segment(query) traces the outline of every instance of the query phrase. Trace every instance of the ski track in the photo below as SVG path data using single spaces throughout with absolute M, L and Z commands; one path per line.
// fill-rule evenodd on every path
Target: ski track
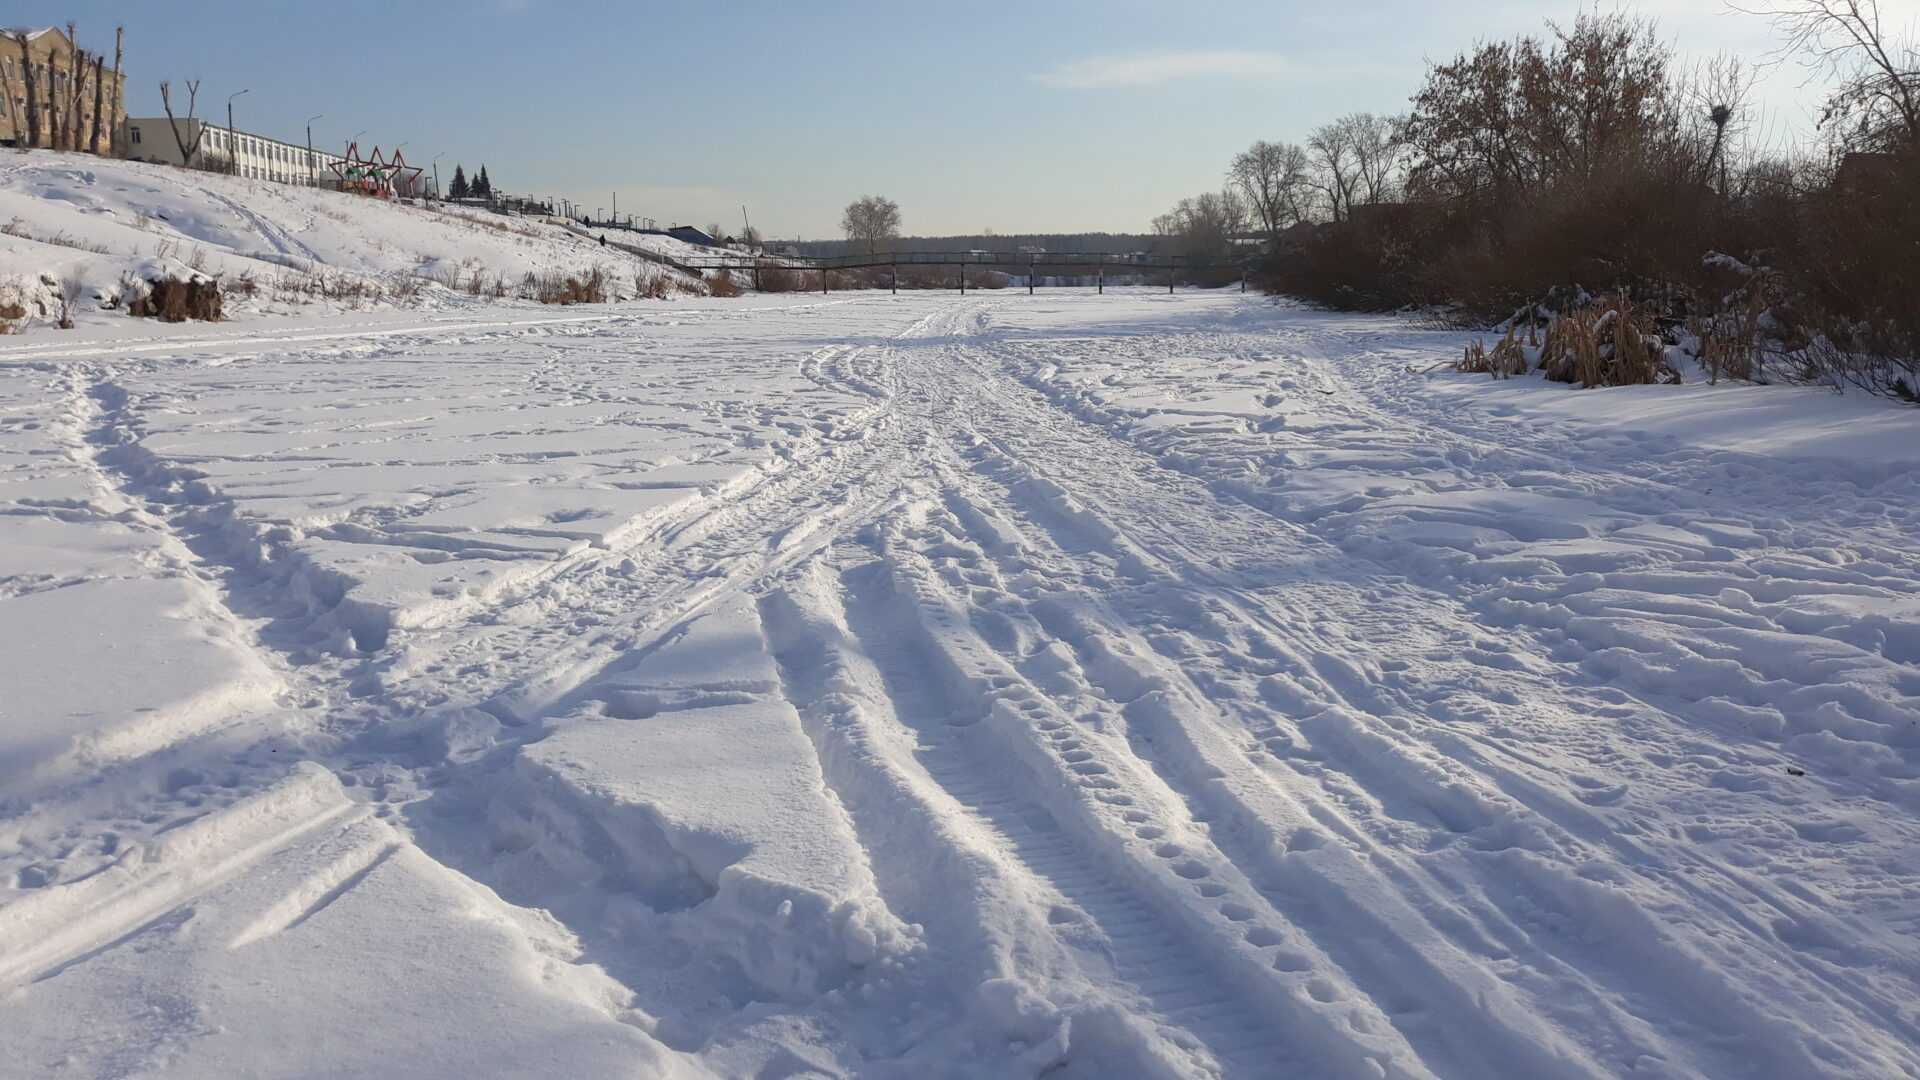
M 753 1060 L 767 987 L 743 988 L 764 961 L 704 938 L 699 904 L 646 912 L 650 869 L 614 835 L 627 819 L 531 793 L 516 755 L 574 724 L 650 718 L 650 709 L 777 704 L 797 717 L 828 803 L 848 822 L 852 858 L 902 932 L 866 999 L 828 978 L 779 1008 L 817 1018 L 842 1068 L 949 1061 L 993 1047 L 995 1074 L 1366 1077 L 1920 1076 L 1912 902 L 1920 883 L 1910 725 L 1920 648 L 1883 615 L 1823 624 L 1795 596 L 1898 597 L 1920 574 L 1908 518 L 1866 507 L 1871 490 L 1821 495 L 1834 520 L 1771 520 L 1742 502 L 1772 482 L 1736 455 L 1646 447 L 1629 436 L 1566 452 L 1553 430 L 1425 401 L 1400 364 L 1408 334 L 1389 325 L 1219 304 L 1090 334 L 1082 321 L 1055 332 L 1023 297 L 890 305 L 858 300 L 794 307 L 791 318 L 854 320 L 774 342 L 823 405 L 815 412 L 723 399 L 670 415 L 676 385 L 621 385 L 615 365 L 648 363 L 650 318 L 424 328 L 368 339 L 321 334 L 222 343 L 240 368 L 477 352 L 514 364 L 528 402 L 644 413 L 653 429 L 722 440 L 684 463 L 753 462 L 588 543 L 543 556 L 571 522 L 464 536 L 429 520 L 471 497 L 458 488 L 395 505 L 363 505 L 295 536 L 222 489 L 211 465 L 152 450 L 155 417 L 198 407 L 222 387 L 185 388 L 168 360 L 21 354 L 57 403 L 59 450 L 95 491 L 87 503 L 5 511 L 125 523 L 153 540 L 159 572 L 189 577 L 219 602 L 211 618 L 281 680 L 276 706 L 164 731 L 71 792 L 15 808 L 16 869 L 64 860 L 57 881 L 0 907 L 0 977 L 49 980 L 191 914 L 195 899 L 277 859 L 291 866 L 285 895 L 236 923 L 232 947 L 298 931 L 408 849 L 554 914 L 593 964 L 620 980 L 675 1050 Z M 627 685 L 711 611 L 744 597 L 776 684 L 691 691 L 664 706 Z M 1170 355 L 1220 358 L 1313 410 L 1299 433 L 1202 409 L 1141 408 L 1119 372 L 1150 382 Z M 369 605 L 306 539 L 511 566 L 482 587 L 411 611 Z M 498 855 L 526 813 L 569 838 L 564 873 L 531 886 Z M 651 971 L 628 923 L 712 961 L 691 994 Z M 1457 548 L 1396 532 L 1383 499 L 1442 529 L 1503 530 L 1509 540 Z M 1829 753 L 1819 792 L 1766 802 L 1794 751 Z M 991 1022 L 969 1001 L 1010 980 L 1046 1003 Z M 383 437 L 341 428 L 286 456 L 329 453 Z M 284 750 L 323 762 L 347 787 L 312 769 L 286 783 Z M 1802 882 L 1791 871 L 1839 861 L 1852 879 Z M 1891 697 L 1829 676 L 1856 670 L 1891 679 Z M 1788 634 L 1833 643 L 1824 659 L 1791 656 Z M 69 585 L 35 578 L 4 583 L 5 600 Z M 299 258 L 300 241 L 252 221 L 277 253 Z M 688 322 L 751 327 L 758 314 L 716 312 Z M 474 752 L 454 753 L 462 731 L 494 729 Z M 325 836 L 320 857 L 275 854 Z M 174 851 L 157 871 L 125 853 Z

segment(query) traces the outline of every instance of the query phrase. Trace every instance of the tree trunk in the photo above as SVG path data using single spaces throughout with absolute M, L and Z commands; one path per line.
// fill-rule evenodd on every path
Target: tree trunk
M 85 133 L 83 106 L 86 90 L 88 66 L 86 54 L 77 52 L 69 57 L 73 64 L 70 82 L 68 113 L 68 145 L 70 150 L 79 151 L 85 149 L 83 137 Z
M 48 130 L 48 138 L 52 149 L 58 151 L 64 149 L 64 135 L 63 112 L 60 103 L 58 57 L 57 51 L 50 50 L 47 67 L 47 113 L 42 123 Z
M 121 149 L 119 144 L 120 132 L 118 125 L 118 117 L 123 108 L 124 79 L 122 69 L 124 27 L 116 27 L 116 48 L 113 91 L 109 121 L 108 138 L 110 151 L 117 152 Z
M 161 80 L 160 91 L 164 109 L 185 167 L 192 168 L 205 134 L 205 124 L 195 129 L 195 137 L 191 146 L 181 134 L 171 106 L 169 81 Z M 189 125 L 193 123 L 197 101 L 198 79 L 187 83 L 189 91 L 189 107 L 187 118 Z
M 94 88 L 93 114 L 88 147 L 89 152 L 97 155 L 101 153 L 102 117 L 105 102 L 104 87 L 104 56 L 96 54 L 94 58 L 93 70 Z
M 84 73 L 84 66 L 77 43 L 77 25 L 70 21 L 66 26 L 69 43 L 69 77 L 68 98 L 64 121 L 66 148 L 73 151 L 79 148 L 79 125 L 78 106 Z
M 31 57 L 28 38 L 25 32 L 17 32 L 14 36 L 19 47 L 26 95 L 26 109 L 28 130 L 27 145 L 31 148 L 38 148 L 42 132 L 41 114 L 39 107 L 37 79 Z
M 14 84 L 10 73 L 0 74 L 0 95 L 5 98 L 9 126 L 17 143 L 24 142 L 23 117 L 16 101 L 17 95 L 14 89 Z

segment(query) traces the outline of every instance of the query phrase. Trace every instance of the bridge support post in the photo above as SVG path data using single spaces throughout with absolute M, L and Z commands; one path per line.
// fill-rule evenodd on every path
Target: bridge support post
M 890 276 L 890 291 L 893 295 L 897 295 L 897 271 L 898 263 L 896 254 L 891 265 Z
M 1104 291 L 1104 252 L 1098 256 L 1096 266 L 1097 294 L 1103 295 Z
M 1170 264 L 1168 275 L 1168 292 L 1171 296 L 1174 292 L 1174 283 L 1175 273 L 1174 269 Z
M 959 266 L 959 290 L 961 295 L 964 296 L 966 291 L 965 264 L 963 261 Z
M 822 290 L 823 296 L 827 294 L 829 290 L 828 269 L 823 265 L 820 270 L 822 285 Z

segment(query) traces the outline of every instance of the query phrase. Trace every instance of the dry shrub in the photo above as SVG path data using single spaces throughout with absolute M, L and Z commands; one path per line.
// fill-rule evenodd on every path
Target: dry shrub
M 1529 362 L 1524 348 L 1518 338 L 1520 323 L 1516 321 L 1510 327 L 1507 333 L 1489 353 L 1482 341 L 1476 340 L 1467 347 L 1461 361 L 1455 363 L 1455 370 L 1466 373 L 1484 373 L 1496 378 L 1510 378 L 1526 374 L 1529 369 Z
M 1881 159 L 1881 168 L 1849 176 L 1843 171 L 1828 189 L 1807 200 L 1803 215 L 1805 225 L 1800 265 L 1787 268 L 1805 302 L 1804 326 L 1811 344 L 1802 357 L 1812 378 L 1837 386 L 1845 385 L 1909 400 L 1920 399 L 1920 258 L 1914 257 L 1920 221 L 1920 144 L 1905 146 Z
M 636 270 L 635 280 L 636 298 L 662 300 L 670 298 L 674 292 L 673 286 L 667 275 L 659 273 L 649 273 L 645 268 Z
M 1666 361 L 1664 344 L 1652 329 L 1648 317 L 1623 296 L 1597 302 L 1554 319 L 1548 327 L 1542 348 L 1539 367 L 1548 380 L 1592 387 L 1679 383 L 1680 377 Z
M 950 268 L 943 268 L 932 266 L 915 266 L 908 268 L 900 268 L 898 275 L 898 287 L 910 289 L 954 289 L 958 287 L 958 275 Z
M 60 304 L 60 316 L 57 324 L 60 329 L 70 329 L 74 328 L 73 313 L 86 292 L 88 284 L 84 271 L 75 270 L 62 277 L 58 286 L 58 293 Z
M 15 333 L 15 324 L 26 317 L 26 309 L 20 303 L 8 303 L 0 306 L 0 335 Z
M 710 296 L 722 298 L 731 298 L 740 296 L 743 290 L 735 281 L 730 271 L 723 269 L 707 276 Z
M 1763 347 L 1760 337 L 1761 324 L 1768 307 L 1767 293 L 1757 286 L 1749 290 L 1744 307 L 1692 320 L 1688 327 L 1700 342 L 1699 360 L 1708 373 L 1709 384 L 1716 384 L 1722 376 L 1741 380 L 1756 381 L 1763 376 Z
M 566 275 L 558 271 L 536 276 L 530 273 L 523 283 L 523 290 L 527 283 L 531 283 L 531 296 L 523 291 L 523 296 L 545 304 L 568 305 L 587 303 L 605 303 L 607 298 L 607 279 L 603 270 L 597 267 L 583 274 Z
M 801 281 L 801 275 L 792 269 L 772 262 L 763 261 L 758 265 L 756 273 L 758 290 L 767 293 L 786 293 L 803 291 L 804 287 Z
M 150 317 L 173 323 L 191 320 L 208 321 L 221 321 L 223 317 L 223 300 L 220 283 L 212 278 L 198 278 L 185 281 L 172 277 L 148 280 L 149 291 L 146 296 L 133 298 L 128 305 L 129 314 L 136 317 Z

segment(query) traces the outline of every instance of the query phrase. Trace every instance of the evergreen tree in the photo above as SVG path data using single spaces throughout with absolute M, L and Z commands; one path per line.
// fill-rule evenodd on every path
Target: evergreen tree
M 474 182 L 474 194 L 478 197 L 489 198 L 493 197 L 493 190 L 484 162 Z
M 448 198 L 459 200 L 469 197 L 471 193 L 470 187 L 461 165 L 456 164 L 448 192 Z

